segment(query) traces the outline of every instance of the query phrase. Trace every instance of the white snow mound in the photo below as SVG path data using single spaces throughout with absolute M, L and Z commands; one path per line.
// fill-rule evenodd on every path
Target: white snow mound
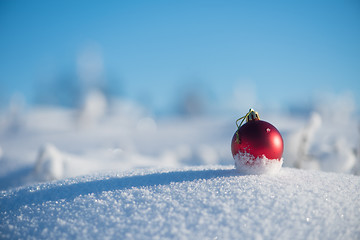
M 360 239 L 360 176 L 283 168 L 276 175 L 241 175 L 231 166 L 223 167 L 198 167 L 169 170 L 138 170 L 134 172 L 94 175 L 38 184 L 5 191 L 0 193 L 0 239 L 6 239 Z
M 255 158 L 250 154 L 245 152 L 245 153 L 240 152 L 234 156 L 235 164 L 235 166 L 238 172 L 242 174 L 274 174 L 278 173 L 282 166 L 283 162 L 283 158 L 279 159 L 281 160 L 275 159 L 269 159 L 264 156 Z

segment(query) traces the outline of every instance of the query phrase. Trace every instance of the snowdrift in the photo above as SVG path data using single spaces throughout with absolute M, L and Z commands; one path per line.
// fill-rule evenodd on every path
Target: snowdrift
M 0 239 L 60 239 L 209 239 L 360 239 L 360 177 L 352 175 L 286 168 L 282 168 L 277 175 L 241 175 L 231 166 L 200 167 L 202 166 L 165 170 L 137 170 L 129 172 L 98 174 L 26 186 L 1 192 L 0 203 Z

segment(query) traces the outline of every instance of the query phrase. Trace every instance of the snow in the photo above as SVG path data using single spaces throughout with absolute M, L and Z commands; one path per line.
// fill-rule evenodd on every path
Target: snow
M 116 101 L 105 101 L 100 92 L 91 92 L 85 98 L 83 106 L 78 109 L 67 109 L 52 107 L 40 107 L 28 110 L 13 103 L 8 112 L 0 113 L 0 190 L 53 179 L 60 179 L 116 169 L 122 171 L 140 168 L 169 167 L 173 168 L 206 165 L 230 165 L 235 163 L 230 151 L 230 138 L 236 130 L 235 117 L 218 115 L 212 116 L 156 118 L 140 106 L 124 100 Z M 273 113 L 259 111 L 261 118 L 270 122 L 280 130 L 284 140 L 284 157 L 283 166 L 360 175 L 360 160 L 359 128 L 357 118 L 353 111 L 344 109 L 342 118 L 338 118 L 334 109 L 329 106 L 327 110 L 320 108 L 309 116 L 294 116 L 288 113 Z M 329 117 L 333 113 L 336 118 Z
M 258 159 L 264 168 L 242 171 L 241 162 L 244 158 L 233 159 L 230 148 L 230 141 L 236 129 L 235 120 L 239 117 L 219 114 L 210 115 L 158 117 L 153 115 L 137 104 L 124 100 L 109 100 L 98 91 L 89 91 L 79 109 L 67 109 L 55 107 L 39 107 L 27 109 L 22 101 L 14 101 L 7 112 L 0 112 L 0 239 L 94 239 L 190 239 L 354 239 L 360 239 L 360 176 L 359 118 L 354 111 L 354 104 L 348 99 L 332 99 L 332 104 L 318 102 L 311 113 L 296 116 L 288 112 L 273 112 L 256 109 L 262 118 L 276 126 L 284 138 L 284 154 L 281 161 L 272 162 L 270 168 L 266 159 Z M 334 106 L 343 108 L 340 115 Z
M 281 168 L 283 164 L 283 158 L 279 159 L 269 159 L 264 156 L 259 157 L 255 158 L 250 154 L 245 152 L 245 153 L 240 152 L 234 156 L 235 166 L 235 167 L 239 173 L 246 174 L 274 174 L 278 173 Z
M 360 239 L 360 177 L 352 175 L 283 168 L 279 173 L 272 175 L 241 175 L 231 166 L 221 166 L 205 167 L 201 166 L 166 170 L 153 169 L 90 175 L 28 186 L 1 192 L 0 203 L 0 238 L 57 239 L 201 239 Z

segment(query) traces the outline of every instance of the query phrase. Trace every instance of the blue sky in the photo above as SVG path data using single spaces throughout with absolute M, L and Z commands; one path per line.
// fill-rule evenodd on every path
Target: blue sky
M 90 46 L 95 46 L 103 64 L 102 78 L 123 97 L 138 101 L 155 111 L 170 111 L 184 92 L 193 91 L 203 95 L 209 105 L 224 109 L 239 99 L 246 106 L 256 101 L 268 107 L 306 104 L 316 96 L 329 92 L 335 94 L 351 92 L 359 103 L 360 76 L 360 3 L 355 1 L 135 1 L 0 1 L 0 99 L 4 107 L 14 93 L 21 93 L 29 104 L 37 103 L 39 89 L 53 93 L 55 88 L 47 88 L 57 79 L 72 76 L 65 84 L 77 80 L 78 58 Z M 237 95 L 255 97 L 252 101 L 233 97 Z

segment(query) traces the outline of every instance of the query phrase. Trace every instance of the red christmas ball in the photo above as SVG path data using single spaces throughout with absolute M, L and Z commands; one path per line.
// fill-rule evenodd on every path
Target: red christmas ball
M 237 129 L 232 139 L 231 148 L 234 159 L 236 155 L 240 153 L 245 154 L 249 154 L 255 158 L 264 156 L 268 159 L 275 159 L 280 161 L 283 153 L 283 140 L 281 135 L 279 131 L 271 124 L 265 121 L 256 119 L 249 121 Z

